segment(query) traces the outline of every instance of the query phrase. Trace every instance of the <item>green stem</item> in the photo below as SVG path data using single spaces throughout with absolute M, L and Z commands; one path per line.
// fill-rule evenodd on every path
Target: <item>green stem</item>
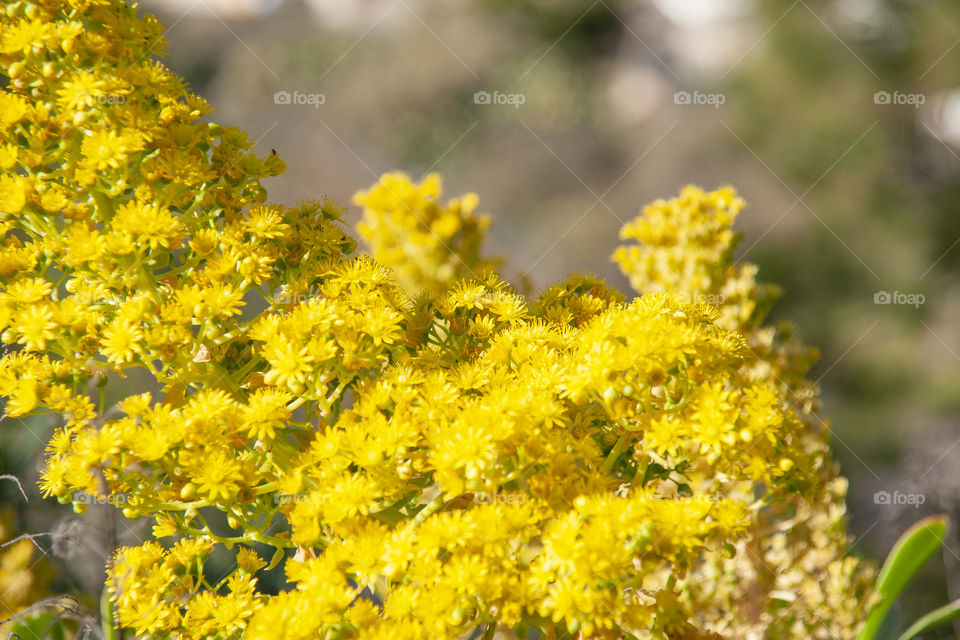
M 496 626 L 497 626 L 495 622 L 491 622 L 486 625 L 484 633 L 481 640 L 493 640 L 496 630 Z
M 163 302 L 157 289 L 152 275 L 143 262 L 140 262 L 138 269 L 139 278 L 138 279 L 140 286 L 147 290 L 158 307 L 162 307 Z
M 348 386 L 354 381 L 355 376 L 351 376 L 340 381 L 335 389 L 330 396 L 325 398 L 326 418 L 332 423 L 339 414 L 343 394 Z
M 403 508 L 421 491 L 418 487 L 417 489 L 408 492 L 395 501 L 384 501 L 373 508 L 370 512 L 372 516 L 391 521 L 394 524 L 405 518 L 398 512 Z
M 628 434 L 624 433 L 619 438 L 605 460 L 602 466 L 602 472 L 609 475 L 614 465 L 626 448 L 628 438 Z
M 275 491 L 278 487 L 276 482 L 270 482 L 265 484 L 257 486 L 254 490 L 255 495 L 263 495 L 263 494 Z
M 113 604 L 110 598 L 108 589 L 104 587 L 100 600 L 100 614 L 102 634 L 105 640 L 118 640 L 117 628 L 114 617 L 114 611 Z
M 248 374 L 253 370 L 255 366 L 261 362 L 260 356 L 252 356 L 250 360 L 241 368 L 236 370 L 237 379 L 241 384 Z
M 643 462 L 638 462 L 637 470 L 631 482 L 632 485 L 637 486 L 639 485 L 642 486 L 642 481 L 646 474 L 646 471 L 649 465 L 649 459 L 647 459 Z
M 172 268 L 157 275 L 164 278 L 174 275 L 178 275 L 187 270 L 192 269 L 194 265 L 188 263 Z
M 441 508 L 445 502 L 445 494 L 441 492 L 438 496 L 433 499 L 427 506 L 416 515 L 414 519 L 415 523 L 419 524 L 425 521 L 430 516 Z
M 105 390 L 108 379 L 106 374 L 103 373 L 97 383 L 98 393 L 98 414 L 103 415 L 105 411 L 105 402 L 106 398 L 105 394 Z
M 223 333 L 218 336 L 212 340 L 214 344 L 219 345 L 223 344 L 238 337 L 246 330 L 245 327 L 240 327 L 233 331 Z M 204 328 L 206 329 L 206 324 Z
M 53 295 L 59 300 L 59 288 L 68 277 L 70 274 L 69 270 L 63 273 L 59 279 L 53 286 Z
M 178 527 L 181 532 L 196 536 L 209 536 L 220 543 L 241 544 L 251 544 L 251 541 L 267 544 L 276 548 L 293 548 L 297 546 L 290 539 L 271 536 L 258 531 L 251 531 L 243 536 L 220 536 L 208 530 L 201 530 L 196 527 Z M 329 541 L 323 539 L 324 545 Z
M 246 399 L 247 395 L 246 390 L 241 387 L 232 377 L 229 372 L 219 363 L 214 360 L 210 360 L 207 364 L 212 373 L 205 382 L 211 387 L 215 387 L 222 384 L 228 388 L 232 394 L 242 399 Z

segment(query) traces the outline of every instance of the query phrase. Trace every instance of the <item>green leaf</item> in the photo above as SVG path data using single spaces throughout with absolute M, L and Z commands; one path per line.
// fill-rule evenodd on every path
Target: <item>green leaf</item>
M 36 639 L 53 640 L 64 640 L 65 636 L 62 621 L 55 619 L 53 614 L 46 613 L 33 617 L 24 619 L 18 622 L 11 631 L 11 634 L 15 634 L 23 640 L 32 640 Z
M 891 607 L 907 585 L 940 547 L 945 537 L 947 529 L 947 516 L 934 516 L 919 521 L 900 537 L 885 561 L 877 580 L 877 589 L 882 599 L 869 613 L 866 624 L 858 635 L 856 640 L 874 640 Z
M 270 570 L 277 566 L 281 560 L 285 557 L 285 549 L 282 547 L 278 547 L 271 561 L 267 567 L 267 570 Z
M 650 462 L 645 469 L 641 485 L 646 486 L 648 482 L 654 479 L 664 479 L 669 477 L 671 470 L 667 469 L 660 465 L 654 462 Z
M 105 193 L 94 189 L 91 193 L 97 208 L 101 216 L 103 222 L 109 222 L 115 214 L 115 209 L 111 200 Z
M 960 599 L 954 601 L 927 613 L 911 625 L 903 634 L 899 636 L 898 640 L 911 640 L 921 633 L 933 628 L 944 624 L 960 616 Z

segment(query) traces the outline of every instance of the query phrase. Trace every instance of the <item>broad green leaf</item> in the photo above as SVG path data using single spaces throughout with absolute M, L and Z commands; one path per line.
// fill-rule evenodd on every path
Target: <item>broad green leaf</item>
M 921 633 L 933 628 L 947 623 L 960 616 L 960 598 L 948 604 L 931 611 L 920 618 L 909 627 L 897 640 L 911 640 Z
M 907 585 L 940 547 L 945 537 L 947 529 L 947 516 L 934 516 L 919 521 L 900 537 L 885 561 L 877 580 L 877 588 L 882 600 L 869 612 L 866 623 L 856 640 L 874 640 L 891 607 Z

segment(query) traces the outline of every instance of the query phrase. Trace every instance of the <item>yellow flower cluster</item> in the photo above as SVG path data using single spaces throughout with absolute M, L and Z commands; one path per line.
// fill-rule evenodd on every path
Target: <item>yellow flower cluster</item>
M 872 570 L 846 554 L 851 542 L 844 526 L 847 481 L 841 477 L 828 449 L 829 427 L 818 415 L 817 386 L 803 377 L 817 358 L 817 352 L 799 343 L 790 325 L 762 326 L 768 310 L 779 294 L 775 287 L 755 283 L 756 265 L 733 263 L 732 254 L 738 238 L 730 229 L 744 203 L 729 186 L 709 193 L 688 185 L 676 199 L 654 202 L 622 229 L 620 238 L 637 242 L 617 248 L 613 257 L 638 293 L 647 294 L 667 288 L 694 300 L 705 301 L 717 308 L 717 324 L 742 336 L 746 347 L 737 374 L 776 393 L 797 422 L 788 435 L 804 453 L 806 461 L 779 459 L 781 470 L 805 463 L 812 491 L 791 492 L 779 501 L 766 504 L 743 541 L 738 542 L 736 557 L 708 551 L 689 579 L 689 588 L 699 598 L 708 599 L 718 608 L 705 615 L 713 628 L 731 637 L 845 638 L 864 618 L 864 603 L 871 603 Z M 768 608 L 750 609 L 755 615 L 745 617 L 742 602 L 755 597 L 769 603 Z
M 782 330 L 760 326 L 767 290 L 753 283 L 754 268 L 730 263 L 731 225 L 741 203 L 729 189 L 709 194 L 689 187 L 676 201 L 656 203 L 624 233 L 644 244 L 617 252 L 641 297 L 629 300 L 593 277 L 573 276 L 527 301 L 478 257 L 485 220 L 474 215 L 475 195 L 439 205 L 440 179 L 431 175 L 418 185 L 394 173 L 358 196 L 373 257 L 351 258 L 355 245 L 339 225 L 340 210 L 327 200 L 288 207 L 269 204 L 259 180 L 284 168 L 277 157 L 256 158 L 244 133 L 198 120 L 210 109 L 163 66 L 151 61 L 161 25 L 116 0 L 18 0 L 3 7 L 0 70 L 11 80 L 0 94 L 0 221 L 6 240 L 0 255 L 0 337 L 10 351 L 0 359 L 0 388 L 8 416 L 50 411 L 65 419 L 50 441 L 41 487 L 65 503 L 80 490 L 122 503 L 125 518 L 151 518 L 156 540 L 117 551 L 109 582 L 120 623 L 139 634 L 185 638 L 457 638 L 469 633 L 617 638 L 851 638 L 871 601 L 871 570 L 844 556 L 843 483 L 830 459 L 812 388 L 803 378 L 811 356 Z M 161 391 L 133 394 L 108 407 L 105 396 L 130 369 L 147 375 Z M 203 566 L 217 547 L 235 553 L 236 568 L 214 584 Z M 288 584 L 277 596 L 258 586 L 258 571 L 282 565 Z
M 442 178 L 436 173 L 428 174 L 417 184 L 401 173 L 384 174 L 378 183 L 354 196 L 354 203 L 363 207 L 363 220 L 358 226 L 358 231 L 368 244 L 380 263 L 392 268 L 396 281 L 409 293 L 416 293 L 425 287 L 445 287 L 464 277 L 485 275 L 496 267 L 497 261 L 480 259 L 480 251 L 490 220 L 489 216 L 475 214 L 479 199 L 473 192 L 441 204 Z

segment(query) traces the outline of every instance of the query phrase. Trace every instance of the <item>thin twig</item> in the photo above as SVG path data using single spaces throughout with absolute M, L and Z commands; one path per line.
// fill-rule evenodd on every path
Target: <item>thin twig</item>
M 35 610 L 51 606 L 57 606 L 77 616 L 84 618 L 83 613 L 79 610 L 80 602 L 72 596 L 66 595 L 60 595 L 39 601 L 25 608 L 13 615 L 0 621 L 0 626 L 9 622 L 20 619 Z M 76 604 L 76 608 L 72 608 L 65 605 L 60 602 L 62 600 L 69 600 Z
M 33 539 L 42 536 L 53 536 L 53 532 L 42 532 L 44 533 L 23 534 L 9 541 L 0 544 L 0 549 L 10 546 L 22 540 L 30 540 L 38 550 L 39 550 L 45 555 L 50 555 Z
M 25 501 L 29 502 L 29 499 L 20 481 L 17 477 L 13 475 L 4 474 L 0 476 L 0 480 L 11 480 L 16 483 L 19 489 L 25 500 Z

